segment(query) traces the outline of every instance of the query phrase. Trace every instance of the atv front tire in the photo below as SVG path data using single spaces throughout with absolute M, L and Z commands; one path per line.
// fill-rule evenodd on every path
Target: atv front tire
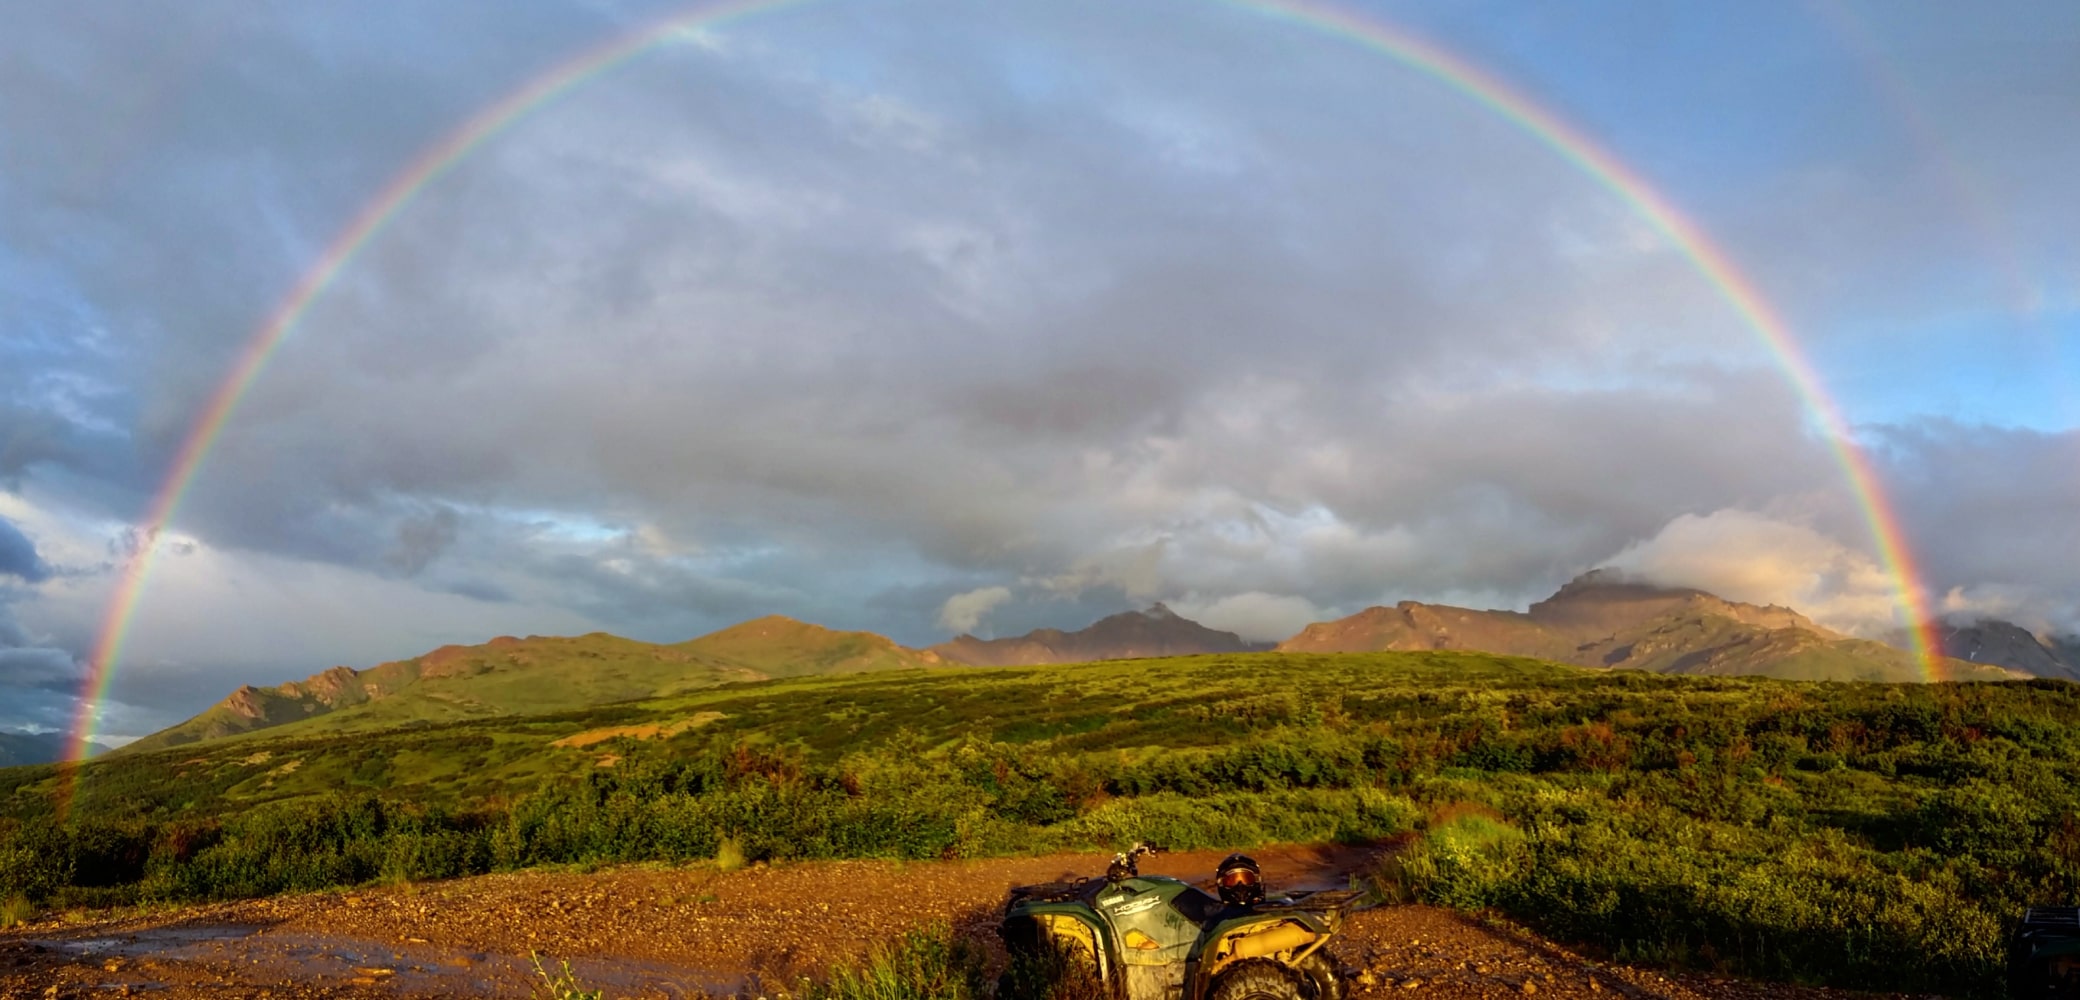
M 1249 960 L 1237 964 L 1222 973 L 1213 985 L 1207 1000 L 1312 1000 L 1309 991 L 1299 975 L 1285 967 L 1267 960 Z
M 1348 984 L 1338 971 L 1338 967 L 1330 958 L 1325 950 L 1319 949 L 1300 961 L 1298 968 L 1314 986 L 1311 1000 L 1348 1000 Z

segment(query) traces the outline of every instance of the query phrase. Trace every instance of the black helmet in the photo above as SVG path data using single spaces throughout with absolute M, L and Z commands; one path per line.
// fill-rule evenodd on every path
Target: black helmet
M 1238 853 L 1229 856 L 1220 862 L 1217 868 L 1216 879 L 1219 896 L 1227 905 L 1246 906 L 1261 902 L 1264 896 L 1260 869 L 1255 860 Z

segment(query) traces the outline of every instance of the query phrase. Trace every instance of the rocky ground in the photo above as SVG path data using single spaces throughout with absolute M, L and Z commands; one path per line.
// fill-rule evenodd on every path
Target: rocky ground
M 726 873 L 706 868 L 630 868 L 596 873 L 534 872 L 137 913 L 62 915 L 0 933 L 0 999 L 147 995 L 175 1000 L 526 996 L 542 982 L 529 957 L 539 953 L 552 973 L 566 960 L 577 981 L 617 998 L 771 993 L 851 958 L 907 928 L 943 921 L 986 940 L 1009 886 L 1103 872 L 1101 855 L 1057 855 L 1035 858 L 918 863 L 859 861 L 756 866 Z M 1355 912 L 1331 950 L 1356 971 L 1353 997 L 1515 998 L 1523 996 L 1685 1000 L 1824 999 L 1862 995 L 1632 968 L 1591 960 L 1514 929 L 1418 905 Z M 1287 847 L 1259 852 L 1272 888 L 1338 888 L 1373 860 L 1366 850 L 1338 847 Z M 1208 879 L 1220 852 L 1162 855 L 1143 864 L 1145 872 Z

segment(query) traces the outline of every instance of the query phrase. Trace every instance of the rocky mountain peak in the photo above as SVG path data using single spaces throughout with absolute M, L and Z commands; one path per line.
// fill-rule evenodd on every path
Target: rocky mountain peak
M 1050 628 L 1037 629 L 1022 636 L 989 640 L 963 635 L 931 649 L 950 661 L 975 665 L 1030 665 L 1254 650 L 1269 647 L 1246 642 L 1234 633 L 1211 629 L 1181 615 L 1159 602 L 1147 608 L 1110 615 L 1081 630 L 1072 633 Z

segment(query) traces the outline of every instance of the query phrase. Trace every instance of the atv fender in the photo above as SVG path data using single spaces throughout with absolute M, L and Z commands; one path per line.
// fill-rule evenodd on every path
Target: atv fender
M 1003 936 L 1008 946 L 1016 948 L 1022 945 L 1048 945 L 1063 948 L 1089 962 L 1092 970 L 1102 980 L 1109 980 L 1112 968 L 1108 937 L 1103 927 L 1093 920 L 1080 907 L 1043 905 L 1025 908 L 1005 921 Z M 1013 938 L 1030 935 L 1030 940 L 1022 941 Z
M 1329 935 L 1308 925 L 1301 920 L 1288 918 L 1262 921 L 1221 928 L 1205 956 L 1202 974 L 1210 979 L 1219 975 L 1234 963 L 1255 959 L 1269 959 L 1281 965 L 1295 965 L 1326 942 Z

